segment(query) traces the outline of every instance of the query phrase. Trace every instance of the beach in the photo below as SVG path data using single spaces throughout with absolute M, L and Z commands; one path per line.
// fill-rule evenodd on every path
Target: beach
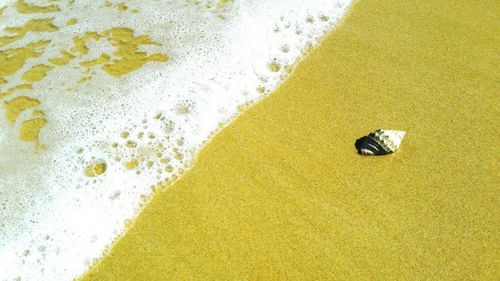
M 171 184 L 189 169 L 198 153 L 209 140 L 250 106 L 269 95 L 289 76 L 293 66 L 331 30 L 337 25 L 350 8 L 351 0 L 291 0 L 269 1 L 173 0 L 169 1 L 111 0 L 90 1 L 16 0 L 1 0 L 0 5 L 0 199 L 0 280 L 67 281 L 82 275 L 129 226 L 152 197 L 155 188 L 165 183 Z
M 176 182 L 155 193 L 128 229 L 80 280 L 345 280 L 498 280 L 498 231 L 499 219 L 498 172 L 499 66 L 499 29 L 496 17 L 500 8 L 497 1 L 375 1 L 360 0 L 355 3 L 341 23 L 298 63 L 290 77 L 272 94 L 248 109 L 220 132 L 201 150 L 191 168 Z M 407 132 L 400 151 L 390 156 L 362 157 L 355 152 L 354 140 L 378 128 L 403 130 Z

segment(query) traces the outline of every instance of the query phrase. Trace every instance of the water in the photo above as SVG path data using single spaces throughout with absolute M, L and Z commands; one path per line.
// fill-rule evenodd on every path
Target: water
M 134 217 L 143 201 L 158 183 L 171 181 L 192 163 L 197 152 L 213 134 L 238 114 L 241 108 L 257 101 L 271 92 L 288 76 L 297 60 L 340 20 L 349 7 L 350 1 L 315 0 L 311 1 L 178 1 L 0 1 L 0 203 L 0 280 L 69 280 L 82 273 L 124 229 L 125 221 Z

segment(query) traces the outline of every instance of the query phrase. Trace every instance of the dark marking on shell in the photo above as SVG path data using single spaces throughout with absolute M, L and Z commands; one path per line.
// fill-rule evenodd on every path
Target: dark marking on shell
M 384 155 L 393 153 L 400 147 L 401 141 L 405 134 L 405 131 L 385 130 L 379 129 L 355 141 L 355 146 L 359 154 L 364 155 Z

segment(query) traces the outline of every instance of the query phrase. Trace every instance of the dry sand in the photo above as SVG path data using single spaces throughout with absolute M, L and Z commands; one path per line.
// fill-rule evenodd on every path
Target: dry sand
M 112 251 L 92 268 L 82 280 L 451 280 L 494 280 L 499 278 L 499 198 L 498 151 L 500 29 L 498 23 L 500 1 L 376 1 L 362 0 L 356 4 L 343 23 L 300 63 L 292 76 L 271 96 L 250 109 L 213 139 L 201 152 L 193 168 L 165 192 L 157 194 L 128 231 L 113 247 Z M 408 131 L 401 150 L 394 155 L 381 157 L 360 157 L 353 146 L 355 139 L 378 127 Z

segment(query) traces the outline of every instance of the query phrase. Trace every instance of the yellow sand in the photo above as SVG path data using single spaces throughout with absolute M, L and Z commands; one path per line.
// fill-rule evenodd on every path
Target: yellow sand
M 138 49 L 143 45 L 159 45 L 155 42 L 147 35 L 135 36 L 133 29 L 121 27 L 115 27 L 107 30 L 101 33 L 93 32 L 86 32 L 85 35 L 73 38 L 74 46 L 71 50 L 74 53 L 78 53 L 82 56 L 87 54 L 89 50 L 86 44 L 90 39 L 99 40 L 105 37 L 117 50 L 112 54 L 117 57 L 109 62 L 111 57 L 107 54 L 103 54 L 95 60 L 82 62 L 81 65 L 88 69 L 94 66 L 101 65 L 103 70 L 115 77 L 120 77 L 136 70 L 140 68 L 148 62 L 164 62 L 169 59 L 167 55 L 158 53 L 150 55 Z
M 42 80 L 52 68 L 54 67 L 41 64 L 40 65 L 36 65 L 22 75 L 22 79 L 27 82 L 32 83 Z
M 267 99 L 250 109 L 213 139 L 203 150 L 193 168 L 167 191 L 156 195 L 124 236 L 113 247 L 111 253 L 94 266 L 81 280 L 498 280 L 499 180 L 498 170 L 499 110 L 499 1 L 413 1 L 367 0 L 358 2 L 344 22 L 298 66 L 292 77 Z M 360 157 L 355 153 L 354 139 L 379 127 L 409 131 L 399 153 L 385 157 Z
M 39 6 L 38 6 L 31 4 L 26 3 L 24 0 L 19 0 L 16 5 L 16 9 L 18 13 L 30 14 L 35 13 L 50 13 L 60 11 L 60 9 L 57 5 Z
M 39 115 L 42 115 L 39 117 L 35 116 L 35 118 L 27 120 L 22 123 L 20 128 L 19 131 L 19 136 L 20 140 L 28 142 L 37 142 L 38 144 L 40 130 L 46 125 L 48 121 L 44 118 L 43 113 L 40 112 Z
M 86 167 L 85 171 L 84 172 L 85 176 L 90 177 L 96 177 L 105 173 L 107 169 L 107 165 L 105 162 L 99 161 L 98 162 L 92 163 Z
M 102 53 L 99 58 L 80 62 L 81 66 L 85 68 L 87 74 L 82 76 L 78 83 L 89 81 L 93 76 L 87 75 L 92 72 L 94 67 L 99 66 L 110 75 L 118 78 L 142 67 L 149 62 L 164 62 L 168 61 L 168 56 L 160 53 L 149 54 L 140 50 L 143 45 L 159 45 L 147 35 L 135 35 L 135 31 L 126 27 L 114 27 L 101 33 L 95 32 L 86 32 L 82 35 L 73 38 L 74 47 L 67 51 L 61 51 L 59 55 L 48 59 L 52 65 L 40 64 L 32 66 L 20 76 L 24 83 L 13 86 L 4 89 L 0 88 L 0 100 L 15 94 L 20 90 L 28 90 L 47 77 L 48 72 L 59 66 L 66 65 L 78 55 L 80 59 L 89 52 L 87 41 L 94 40 L 107 39 L 116 49 L 112 57 L 108 54 Z M 43 40 L 29 43 L 21 47 L 11 48 L 14 42 L 26 39 L 30 34 L 35 33 L 57 32 L 61 29 L 53 23 L 55 17 L 31 19 L 21 26 L 4 27 L 4 31 L 9 35 L 0 36 L 0 47 L 10 47 L 0 51 L 0 85 L 8 84 L 13 75 L 21 71 L 29 60 L 43 56 L 52 40 Z M 48 121 L 40 107 L 37 118 L 23 121 L 19 128 L 19 139 L 23 141 L 39 141 L 40 132 Z M 9 100 L 0 102 L 7 111 L 7 120 L 12 126 L 23 111 L 36 106 L 43 107 L 37 100 L 22 95 L 23 99 Z M 38 6 L 19 0 L 16 3 L 16 9 L 18 13 L 52 13 L 60 11 L 58 5 Z M 77 19 L 70 19 L 67 24 L 75 24 Z
M 41 104 L 40 103 L 39 100 L 24 96 L 19 96 L 9 101 L 4 102 L 3 106 L 6 112 L 7 121 L 12 125 L 14 124 L 21 113 L 26 110 L 37 106 Z

